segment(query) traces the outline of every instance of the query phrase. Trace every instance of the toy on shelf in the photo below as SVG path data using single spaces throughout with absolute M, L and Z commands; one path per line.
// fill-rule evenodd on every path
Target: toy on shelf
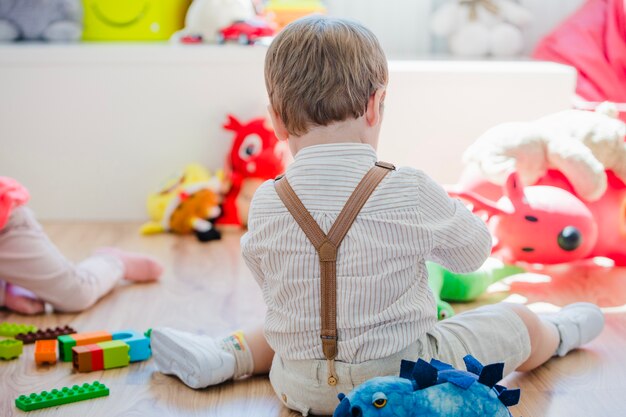
M 124 342 L 117 340 L 102 342 L 98 343 L 72 347 L 72 360 L 74 369 L 79 372 L 88 372 L 115 368 L 120 367 L 128 366 L 130 361 L 129 351 L 130 347 Z
M 0 42 L 9 42 L 19 40 L 40 40 L 57 42 L 76 41 L 80 39 L 83 27 L 82 22 L 82 16 L 83 12 L 80 0 L 0 0 Z
M 131 1 L 127 0 L 82 0 L 85 8 L 83 39 L 91 41 L 148 41 L 167 40 L 175 32 L 183 27 L 184 17 L 191 0 L 170 0 L 166 1 L 154 0 Z
M 310 14 L 326 14 L 326 8 L 321 0 L 269 0 L 264 7 L 264 12 L 268 19 L 276 23 L 278 27 L 278 30 L 282 30 L 288 24 L 300 18 Z
M 399 377 L 390 376 L 373 378 L 358 386 L 349 395 L 339 394 L 340 403 L 333 414 L 334 417 L 369 417 L 380 416 L 427 417 L 511 417 L 508 407 L 519 403 L 520 389 L 510 390 L 496 383 L 502 379 L 504 364 L 498 363 L 484 366 L 469 354 L 464 359 L 467 371 L 457 370 L 450 365 L 433 359 L 428 363 L 420 358 L 417 362 L 402 361 Z
M 18 340 L 12 339 L 5 339 L 0 341 L 0 358 L 4 360 L 9 360 L 14 359 L 18 357 L 22 354 L 23 350 L 23 342 Z
M 21 324 L 6 322 L 2 322 L 4 323 L 0 323 L 0 336 L 9 337 L 14 337 L 19 334 L 35 332 L 39 329 L 37 327 L 30 325 Z
M 150 341 L 149 337 L 144 334 L 141 334 L 133 330 L 125 330 L 112 333 L 112 339 L 123 342 L 129 346 L 130 350 L 129 349 L 130 362 L 142 361 L 148 359 L 151 355 Z
M 29 395 L 22 395 L 15 400 L 16 407 L 24 411 L 30 411 L 38 409 L 53 407 L 61 405 L 100 397 L 109 396 L 109 388 L 105 385 L 95 380 L 92 384 L 85 383 L 81 386 L 75 385 L 70 388 L 66 387 L 59 389 L 53 389 L 50 391 L 43 391 L 40 393 L 33 393 Z
M 251 0 L 194 0 L 188 9 L 186 14 L 184 28 L 172 35 L 171 40 L 175 42 L 192 43 L 206 42 L 210 43 L 218 41 L 219 29 L 227 27 L 237 21 L 243 21 L 248 19 L 252 19 L 255 15 L 255 11 Z
M 167 181 L 164 187 L 159 191 L 148 196 L 147 206 L 151 221 L 143 225 L 141 229 L 141 234 L 152 234 L 166 232 L 181 234 L 194 233 L 198 239 L 203 242 L 219 239 L 221 234 L 213 227 L 213 222 L 221 213 L 220 209 L 222 182 L 222 173 L 220 172 L 213 176 L 199 164 L 188 164 L 182 173 Z
M 217 36 L 217 42 L 221 44 L 225 43 L 227 41 L 237 41 L 243 45 L 252 45 L 262 38 L 272 37 L 275 33 L 275 30 L 270 24 L 263 20 L 259 19 L 248 19 L 250 20 L 238 21 L 224 28 L 221 28 Z
M 37 364 L 40 365 L 44 363 L 55 364 L 57 360 L 57 340 L 37 340 L 35 343 L 34 357 Z
M 501 261 L 495 258 L 490 257 L 477 271 L 464 274 L 454 273 L 435 263 L 431 262 L 426 263 L 429 276 L 429 285 L 433 292 L 437 302 L 438 316 L 439 320 L 445 319 L 454 315 L 454 309 L 445 301 L 454 302 L 469 302 L 474 300 L 484 293 L 490 285 L 512 275 L 525 272 L 525 270 L 519 267 L 505 264 Z
M 226 178 L 229 183 L 229 188 L 223 202 L 223 216 L 217 220 L 217 225 L 228 226 L 246 226 L 249 208 L 252 197 L 257 188 L 265 181 L 275 177 L 284 171 L 285 165 L 285 149 L 278 141 L 272 129 L 268 126 L 265 118 L 255 118 L 244 124 L 230 114 L 227 123 L 222 127 L 235 133 L 235 137 L 226 162 Z
M 76 346 L 82 346 L 112 340 L 112 334 L 105 331 L 95 331 L 97 332 L 79 333 L 59 336 L 58 339 L 59 359 L 64 362 L 68 362 L 72 361 L 72 348 Z
M 434 34 L 447 39 L 450 52 L 454 55 L 469 57 L 479 57 L 487 55 L 500 56 L 515 56 L 522 52 L 524 44 L 521 28 L 527 25 L 532 19 L 532 15 L 523 7 L 512 0 L 449 0 L 434 12 L 431 22 L 431 30 Z
M 16 334 L 15 339 L 21 340 L 25 344 L 30 344 L 34 343 L 38 340 L 42 340 L 57 339 L 58 336 L 72 334 L 77 332 L 71 327 L 69 326 L 64 326 L 63 328 L 59 327 L 53 328 L 48 328 L 44 330 L 38 330 L 34 332 Z

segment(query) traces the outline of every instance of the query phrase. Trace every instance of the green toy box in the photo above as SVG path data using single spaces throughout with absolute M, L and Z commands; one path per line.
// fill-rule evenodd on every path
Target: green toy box
M 83 40 L 92 41 L 150 41 L 167 40 L 175 32 L 183 27 L 185 16 L 191 0 L 82 0 L 84 8 L 84 23 Z

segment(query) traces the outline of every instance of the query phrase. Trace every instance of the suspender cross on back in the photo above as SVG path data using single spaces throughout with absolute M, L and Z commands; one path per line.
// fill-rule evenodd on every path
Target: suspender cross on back
M 319 257 L 321 278 L 320 286 L 321 302 L 320 310 L 321 316 L 321 336 L 323 352 L 328 362 L 328 384 L 332 386 L 336 385 L 338 381 L 334 366 L 334 361 L 337 355 L 336 299 L 336 262 L 338 248 L 362 208 L 378 185 L 391 170 L 395 170 L 395 165 L 379 161 L 367 172 L 348 199 L 345 205 L 327 234 L 325 234 L 298 197 L 284 176 L 278 177 L 275 182 L 275 188 L 278 195 L 286 207 L 317 251 Z

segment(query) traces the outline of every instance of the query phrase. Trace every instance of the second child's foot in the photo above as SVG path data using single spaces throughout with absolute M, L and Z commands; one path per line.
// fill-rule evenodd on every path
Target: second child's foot
M 569 352 L 595 339 L 601 332 L 604 326 L 604 316 L 600 308 L 594 304 L 581 302 L 568 305 L 555 315 L 543 316 L 544 319 L 556 325 L 560 336 L 560 342 L 556 354 L 559 356 L 564 356 Z
M 6 284 L 6 287 L 4 297 L 5 306 L 11 310 L 21 314 L 31 315 L 43 313 L 45 310 L 45 306 L 43 301 L 36 298 L 34 294 L 20 287 L 9 284 Z
M 101 248 L 96 251 L 97 254 L 103 254 L 115 256 L 123 263 L 125 272 L 124 274 L 124 278 L 130 281 L 140 282 L 155 281 L 160 277 L 163 271 L 162 265 L 155 258 L 138 253 L 128 252 L 115 248 Z
M 165 374 L 178 376 L 189 387 L 197 389 L 218 384 L 234 377 L 235 373 L 236 363 L 234 355 L 221 349 L 220 341 L 209 336 L 197 335 L 168 328 L 154 328 L 151 334 L 151 345 L 154 359 L 158 370 Z

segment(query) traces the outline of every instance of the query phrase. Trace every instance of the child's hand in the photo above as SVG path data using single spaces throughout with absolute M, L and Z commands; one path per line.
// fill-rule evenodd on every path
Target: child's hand
M 9 309 L 21 314 L 31 315 L 43 313 L 45 310 L 45 306 L 43 301 L 36 298 L 34 294 L 29 291 L 17 286 L 7 283 L 5 291 L 5 306 Z

